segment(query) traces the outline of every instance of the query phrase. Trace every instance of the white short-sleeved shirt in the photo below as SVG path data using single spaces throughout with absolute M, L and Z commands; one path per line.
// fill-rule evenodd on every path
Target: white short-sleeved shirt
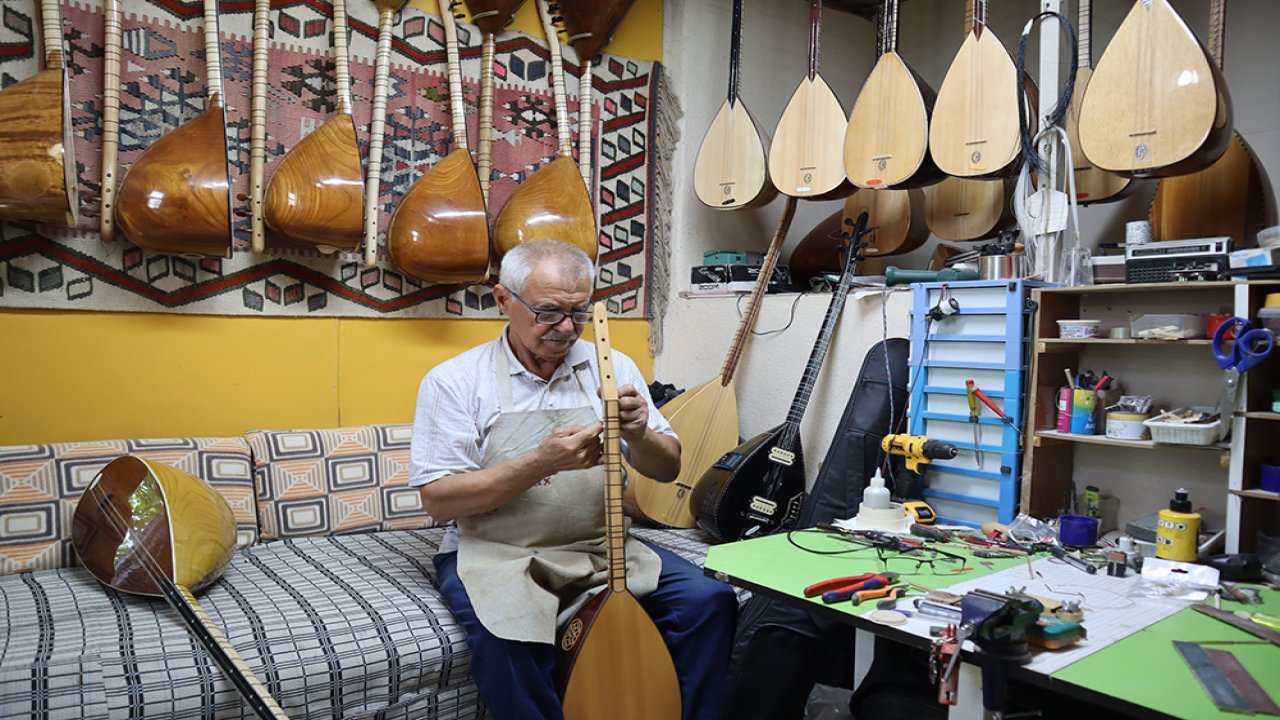
M 595 351 L 591 343 L 579 339 L 549 380 L 544 380 L 523 367 L 512 351 L 505 326 L 498 338 L 464 352 L 436 366 L 423 378 L 418 391 L 411 448 L 410 486 L 422 486 L 445 476 L 481 470 L 488 438 L 488 433 L 500 412 L 494 361 L 496 352 L 507 352 L 511 378 L 513 410 L 519 411 L 582 406 L 584 388 L 598 417 L 603 417 L 602 404 L 597 394 L 600 386 Z M 613 354 L 615 375 L 619 386 L 633 384 L 649 404 L 648 425 L 652 430 L 676 437 L 665 417 L 654 407 L 645 381 L 634 361 L 616 349 Z M 456 529 L 450 528 L 440 552 L 456 550 Z

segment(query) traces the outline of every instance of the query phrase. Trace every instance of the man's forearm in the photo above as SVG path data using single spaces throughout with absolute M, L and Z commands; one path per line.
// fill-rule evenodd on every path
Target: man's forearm
M 501 507 L 547 476 L 534 454 L 530 453 L 492 467 L 471 472 L 446 476 L 420 488 L 424 508 L 431 517 L 439 522 L 446 522 L 460 517 L 482 513 Z
M 631 465 L 640 473 L 659 482 L 670 482 L 679 475 L 681 464 L 681 447 L 679 441 L 673 436 L 657 432 L 646 427 L 641 438 L 626 438 L 628 445 Z

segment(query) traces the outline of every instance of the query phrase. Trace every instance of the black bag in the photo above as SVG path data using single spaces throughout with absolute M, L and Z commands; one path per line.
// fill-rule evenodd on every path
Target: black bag
M 757 594 L 745 604 L 739 619 L 725 692 L 724 718 L 765 718 L 779 720 L 803 717 L 805 702 L 815 682 L 846 688 L 851 685 L 854 630 L 851 626 Z M 814 486 L 804 502 L 797 527 L 805 527 L 855 515 L 868 480 L 883 459 L 879 443 L 890 427 L 897 427 L 907 405 L 909 342 L 897 337 L 875 345 L 868 352 Z M 890 418 L 890 390 L 895 418 Z

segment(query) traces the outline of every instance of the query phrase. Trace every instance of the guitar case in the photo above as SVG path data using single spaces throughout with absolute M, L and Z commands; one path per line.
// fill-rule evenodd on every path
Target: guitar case
M 746 603 L 740 614 L 726 685 L 723 718 L 801 719 L 807 698 L 816 682 L 846 688 L 851 683 L 854 635 L 853 627 L 791 605 L 757 594 Z M 796 528 L 854 516 L 869 478 L 883 460 L 880 442 L 890 427 L 899 428 L 908 403 L 908 341 L 898 337 L 875 345 L 869 350 L 811 492 L 806 496 Z M 890 391 L 895 415 L 890 421 Z

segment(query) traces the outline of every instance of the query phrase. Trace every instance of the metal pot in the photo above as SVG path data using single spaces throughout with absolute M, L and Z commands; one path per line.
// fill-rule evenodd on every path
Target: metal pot
M 1026 255 L 1005 255 L 986 255 L 978 257 L 979 275 L 984 280 L 993 280 L 1021 278 L 1026 276 Z

